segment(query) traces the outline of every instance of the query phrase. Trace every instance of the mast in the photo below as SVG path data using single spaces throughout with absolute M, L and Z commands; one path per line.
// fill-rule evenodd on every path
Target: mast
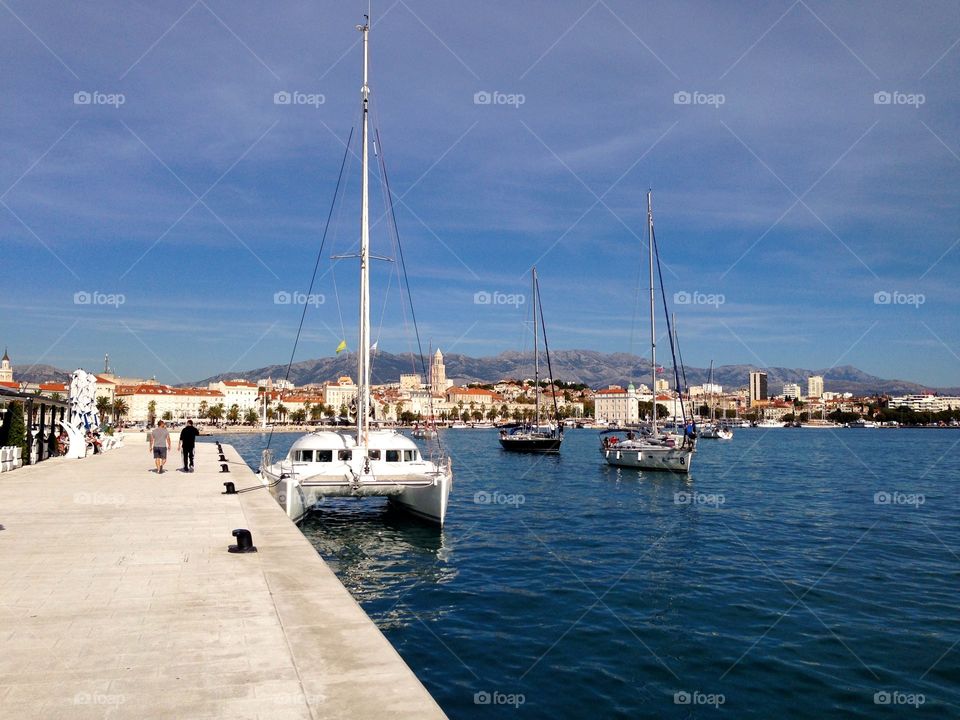
M 362 107 L 362 172 L 360 278 L 360 320 L 358 358 L 358 376 L 357 443 L 366 445 L 368 438 L 369 422 L 370 380 L 370 344 L 369 233 L 369 189 L 368 166 L 368 119 L 369 91 L 368 78 L 369 56 L 369 36 L 370 20 L 369 15 L 365 15 L 365 24 L 355 26 L 363 35 L 363 84 L 361 89 Z
M 535 370 L 535 417 L 534 432 L 539 427 L 540 423 L 539 406 L 540 408 L 539 373 L 538 338 L 537 313 L 537 279 L 535 265 L 532 269 L 533 315 L 534 348 Z
M 709 381 L 711 389 L 710 392 L 710 400 L 711 404 L 710 413 L 710 420 L 712 425 L 715 421 L 715 399 L 713 379 L 713 360 L 711 360 L 710 364 Z
M 649 291 L 650 313 L 651 347 L 652 383 L 651 431 L 654 437 L 657 433 L 657 374 L 656 351 L 655 308 L 654 261 L 654 235 L 652 205 L 652 191 L 648 190 L 647 199 L 648 240 L 649 262 Z

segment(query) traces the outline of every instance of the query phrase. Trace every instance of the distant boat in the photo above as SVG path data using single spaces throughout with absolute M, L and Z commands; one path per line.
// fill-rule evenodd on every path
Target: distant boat
M 853 428 L 870 428 L 874 429 L 880 426 L 875 422 L 861 418 L 849 423 L 848 427 Z
M 563 425 L 541 424 L 540 411 L 539 362 L 538 327 L 538 310 L 541 315 L 541 326 L 543 325 L 542 310 L 536 266 L 531 270 L 533 302 L 534 366 L 535 410 L 533 425 L 520 425 L 511 430 L 504 429 L 500 431 L 499 440 L 501 446 L 505 451 L 536 453 L 548 453 L 559 452 L 563 437 Z M 552 384 L 553 374 L 550 362 L 545 327 L 543 327 L 545 350 Z M 552 393 L 555 418 L 558 414 L 555 389 Z
M 715 417 L 715 399 L 713 389 L 713 360 L 710 361 L 709 384 L 711 389 L 710 398 L 710 424 L 699 431 L 698 437 L 706 439 L 712 439 L 729 440 L 733 438 L 733 431 L 729 428 L 717 423 Z
M 770 419 L 764 419 L 756 422 L 756 427 L 761 428 L 780 428 L 784 427 L 784 422 Z
M 655 301 L 656 289 L 654 273 L 655 265 L 659 270 L 659 260 L 656 250 L 652 206 L 652 192 L 647 193 L 647 225 L 649 260 L 649 298 L 652 382 L 653 389 L 650 428 L 639 431 L 639 435 L 630 429 L 623 438 L 618 434 L 625 431 L 609 431 L 602 433 L 600 451 L 604 460 L 611 466 L 689 473 L 696 449 L 695 426 L 691 419 L 690 432 L 685 429 L 682 434 L 668 433 L 658 429 L 656 396 L 657 376 L 655 316 Z M 680 393 L 678 365 L 674 356 L 674 368 L 677 375 L 677 389 Z M 675 345 L 672 330 L 669 334 L 672 350 Z
M 369 276 L 370 254 L 368 126 L 369 85 L 368 80 L 370 18 L 366 15 L 366 22 L 356 27 L 363 35 L 363 83 L 361 89 L 362 109 L 360 267 L 360 323 L 358 349 L 358 395 L 356 403 L 356 428 L 348 430 L 320 430 L 303 435 L 292 444 L 285 459 L 274 462 L 269 449 L 264 450 L 260 471 L 263 482 L 293 521 L 298 522 L 327 497 L 387 497 L 391 503 L 413 514 L 441 525 L 444 521 L 453 480 L 450 457 L 424 458 L 415 442 L 397 431 L 371 428 L 371 392 L 370 293 Z

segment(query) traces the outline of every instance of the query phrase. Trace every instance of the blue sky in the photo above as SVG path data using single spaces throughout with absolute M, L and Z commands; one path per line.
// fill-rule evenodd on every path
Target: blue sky
M 445 350 L 483 356 L 530 347 L 524 323 L 530 304 L 477 304 L 476 293 L 527 294 L 530 264 L 537 263 L 552 347 L 643 352 L 646 328 L 634 302 L 643 255 L 644 193 L 651 186 L 667 294 L 676 309 L 686 361 L 819 368 L 852 363 L 871 373 L 943 386 L 960 385 L 960 327 L 957 322 L 960 257 L 960 10 L 955 3 L 638 3 L 618 2 L 442 3 L 387 0 L 374 6 L 372 85 L 375 119 L 380 129 L 422 337 Z M 217 0 L 69 4 L 4 0 L 0 7 L 5 112 L 0 115 L 0 309 L 0 337 L 16 363 L 99 368 L 107 351 L 119 372 L 181 382 L 287 360 L 299 317 L 298 307 L 275 303 L 276 293 L 306 292 L 349 130 L 358 120 L 361 3 L 286 2 L 238 4 Z M 332 354 L 341 337 L 356 346 L 356 263 L 327 259 L 356 247 L 358 167 L 348 165 L 345 199 L 335 213 L 318 285 L 297 360 Z M 396 266 L 382 262 L 375 271 L 374 334 L 385 351 L 405 352 L 413 339 L 397 290 Z M 385 222 L 374 228 L 374 252 L 393 256 Z M 383 211 L 380 186 L 374 181 L 374 218 Z M 280 92 L 296 93 L 300 103 L 276 104 Z

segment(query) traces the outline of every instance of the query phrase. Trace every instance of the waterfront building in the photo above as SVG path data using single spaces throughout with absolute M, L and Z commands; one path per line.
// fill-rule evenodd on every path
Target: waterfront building
M 124 419 L 131 422 L 147 422 L 150 416 L 149 403 L 155 401 L 154 419 L 163 419 L 164 415 L 169 412 L 173 419 L 178 421 L 199 418 L 202 402 L 209 408 L 224 402 L 224 396 L 220 391 L 201 388 L 174 388 L 159 384 L 142 384 L 137 386 L 118 386 L 116 392 L 117 398 L 125 400 L 128 410 Z
M 233 405 L 237 405 L 242 413 L 250 409 L 259 409 L 259 390 L 257 384 L 243 379 L 235 379 L 233 380 L 213 382 L 208 384 L 208 390 L 216 390 L 222 393 L 225 407 L 229 410 Z
M 917 412 L 939 412 L 950 410 L 960 409 L 960 397 L 952 396 L 941 396 L 930 394 L 916 394 L 890 397 L 887 404 L 887 408 L 895 410 L 904 407 Z
M 482 388 L 450 387 L 446 393 L 446 400 L 459 409 L 461 401 L 464 409 L 469 409 L 472 402 L 475 410 L 482 410 L 484 413 L 491 408 L 499 408 L 504 399 L 494 392 Z
M 656 392 L 660 393 L 669 391 L 670 388 L 669 381 L 665 379 L 656 379 Z
M 616 384 L 603 389 L 595 391 L 594 397 L 595 407 L 595 418 L 601 422 L 624 424 L 633 424 L 639 422 L 640 418 L 639 409 L 639 401 L 635 387 L 631 382 L 626 390 Z
M 749 374 L 749 399 L 750 407 L 755 407 L 759 402 L 768 400 L 767 377 L 767 373 L 760 371 L 751 371 Z
M 350 408 L 352 402 L 357 398 L 358 390 L 357 386 L 349 376 L 341 376 L 336 383 L 327 383 L 324 387 L 324 402 L 333 408 L 335 412 L 339 415 L 342 407 Z
M 820 399 L 824 393 L 824 382 L 822 376 L 812 376 L 808 378 L 807 389 L 807 397 L 811 399 Z

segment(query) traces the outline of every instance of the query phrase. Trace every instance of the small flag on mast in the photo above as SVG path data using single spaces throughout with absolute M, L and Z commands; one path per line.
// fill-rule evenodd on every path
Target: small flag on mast
M 377 349 L 378 345 L 378 341 L 375 341 L 370 348 L 371 352 L 375 352 Z
M 338 354 L 342 351 L 347 349 L 347 345 L 346 340 L 342 340 L 338 345 L 336 349 L 336 353 Z

